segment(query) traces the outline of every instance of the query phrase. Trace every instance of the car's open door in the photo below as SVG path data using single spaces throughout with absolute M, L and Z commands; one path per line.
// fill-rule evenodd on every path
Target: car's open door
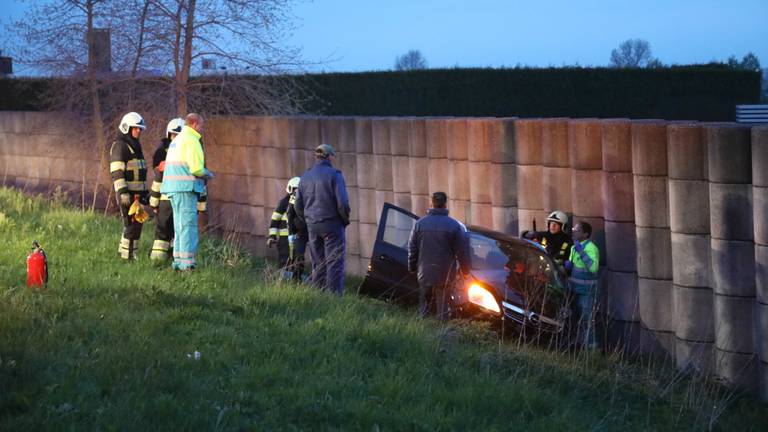
M 409 273 L 407 269 L 408 249 L 408 243 L 411 231 L 418 217 L 412 213 L 389 203 L 385 203 L 380 216 L 376 240 L 374 244 L 368 271 L 364 280 L 359 289 L 359 293 L 408 302 L 418 301 L 418 282 L 415 274 Z

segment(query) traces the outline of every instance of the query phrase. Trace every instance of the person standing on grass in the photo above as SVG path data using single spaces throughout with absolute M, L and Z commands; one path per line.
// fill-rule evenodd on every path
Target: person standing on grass
M 214 174 L 205 167 L 205 162 L 203 148 L 200 140 L 204 129 L 204 119 L 200 114 L 190 113 L 185 117 L 185 124 L 181 131 L 170 143 L 166 159 L 161 192 L 170 198 L 173 213 L 175 237 L 173 247 L 173 269 L 180 271 L 190 271 L 196 269 L 196 253 L 199 239 L 197 217 L 197 205 L 200 195 L 205 193 L 205 181 L 213 178 Z
M 579 346 L 589 349 L 598 349 L 598 344 L 595 329 L 595 317 L 597 305 L 598 276 L 599 264 L 599 249 L 591 240 L 592 228 L 589 223 L 582 221 L 573 228 L 573 245 L 569 259 L 565 264 L 565 268 L 569 272 L 568 285 L 569 289 L 574 296 L 572 306 L 577 325 L 576 341 Z
M 301 176 L 295 199 L 294 208 L 297 216 L 306 223 L 308 234 L 308 242 L 312 264 L 311 283 L 317 287 L 331 291 L 341 296 L 344 290 L 345 229 L 350 219 L 350 206 L 344 178 L 340 170 L 333 167 L 332 162 L 335 152 L 331 145 L 321 144 L 315 150 L 316 161 L 314 166 Z
M 418 220 L 411 231 L 408 247 L 408 270 L 413 273 L 417 271 L 419 286 L 419 312 L 422 318 L 432 313 L 440 319 L 448 319 L 447 300 L 456 279 L 456 261 L 464 273 L 469 273 L 469 262 L 467 254 L 466 229 L 461 223 L 450 217 L 447 207 L 447 195 L 443 192 L 434 192 L 431 198 L 431 206 L 426 216 Z
M 134 260 L 136 256 L 136 251 L 141 234 L 143 223 L 130 215 L 130 209 L 133 202 L 137 200 L 142 204 L 148 204 L 148 193 L 146 185 L 147 173 L 147 168 L 139 138 L 146 126 L 143 117 L 134 111 L 123 115 L 118 128 L 120 132 L 110 148 L 110 174 L 124 227 L 118 250 L 120 257 L 125 260 Z

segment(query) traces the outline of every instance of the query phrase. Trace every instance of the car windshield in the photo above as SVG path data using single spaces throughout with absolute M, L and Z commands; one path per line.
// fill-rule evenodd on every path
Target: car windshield
M 504 277 L 508 286 L 530 294 L 546 291 L 550 295 L 562 295 L 562 286 L 559 282 L 554 264 L 546 255 L 544 251 L 510 242 L 496 240 L 480 234 L 469 232 L 469 251 L 471 268 L 481 274 L 497 279 Z

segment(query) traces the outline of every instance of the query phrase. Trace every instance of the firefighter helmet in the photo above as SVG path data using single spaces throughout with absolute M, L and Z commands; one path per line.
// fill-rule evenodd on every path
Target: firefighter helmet
M 568 216 L 562 211 L 557 210 L 550 213 L 547 217 L 547 222 L 555 222 L 560 224 L 563 231 L 565 231 L 568 223 Z
M 181 132 L 182 128 L 184 125 L 184 119 L 180 118 L 175 118 L 170 121 L 167 125 L 166 132 L 167 130 L 167 135 L 170 139 L 170 134 L 177 134 Z
M 300 177 L 294 177 L 289 180 L 287 184 L 286 191 L 288 194 L 292 193 L 294 189 L 298 188 L 300 181 Z
M 119 131 L 124 134 L 129 134 L 130 128 L 135 127 L 143 130 L 146 128 L 144 120 L 141 115 L 135 112 L 129 112 L 122 117 L 119 127 Z

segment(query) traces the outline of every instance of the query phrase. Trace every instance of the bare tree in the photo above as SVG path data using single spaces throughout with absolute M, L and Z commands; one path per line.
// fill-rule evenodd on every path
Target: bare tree
M 427 62 L 421 51 L 413 49 L 404 54 L 396 57 L 394 67 L 398 71 L 427 69 Z
M 91 124 L 81 142 L 96 143 L 103 158 L 120 116 L 129 111 L 139 111 L 151 125 L 163 125 L 170 118 L 193 110 L 208 114 L 233 113 L 294 113 L 301 100 L 301 91 L 287 72 L 300 70 L 303 65 L 297 50 L 280 44 L 290 29 L 288 0 L 48 0 L 32 6 L 30 12 L 7 28 L 15 41 L 14 53 L 19 62 L 58 79 L 48 99 L 48 108 L 75 112 Z M 108 30 L 108 59 L 96 58 L 98 52 L 92 48 L 97 31 Z M 215 62 L 220 68 L 211 73 L 201 68 L 204 59 Z
M 628 39 L 621 43 L 618 48 L 612 50 L 610 60 L 612 67 L 625 68 L 637 68 L 647 66 L 653 59 L 649 42 L 642 39 Z
M 740 64 L 740 68 L 743 69 L 753 71 L 761 71 L 760 63 L 757 57 L 754 53 L 750 52 L 744 56 Z

